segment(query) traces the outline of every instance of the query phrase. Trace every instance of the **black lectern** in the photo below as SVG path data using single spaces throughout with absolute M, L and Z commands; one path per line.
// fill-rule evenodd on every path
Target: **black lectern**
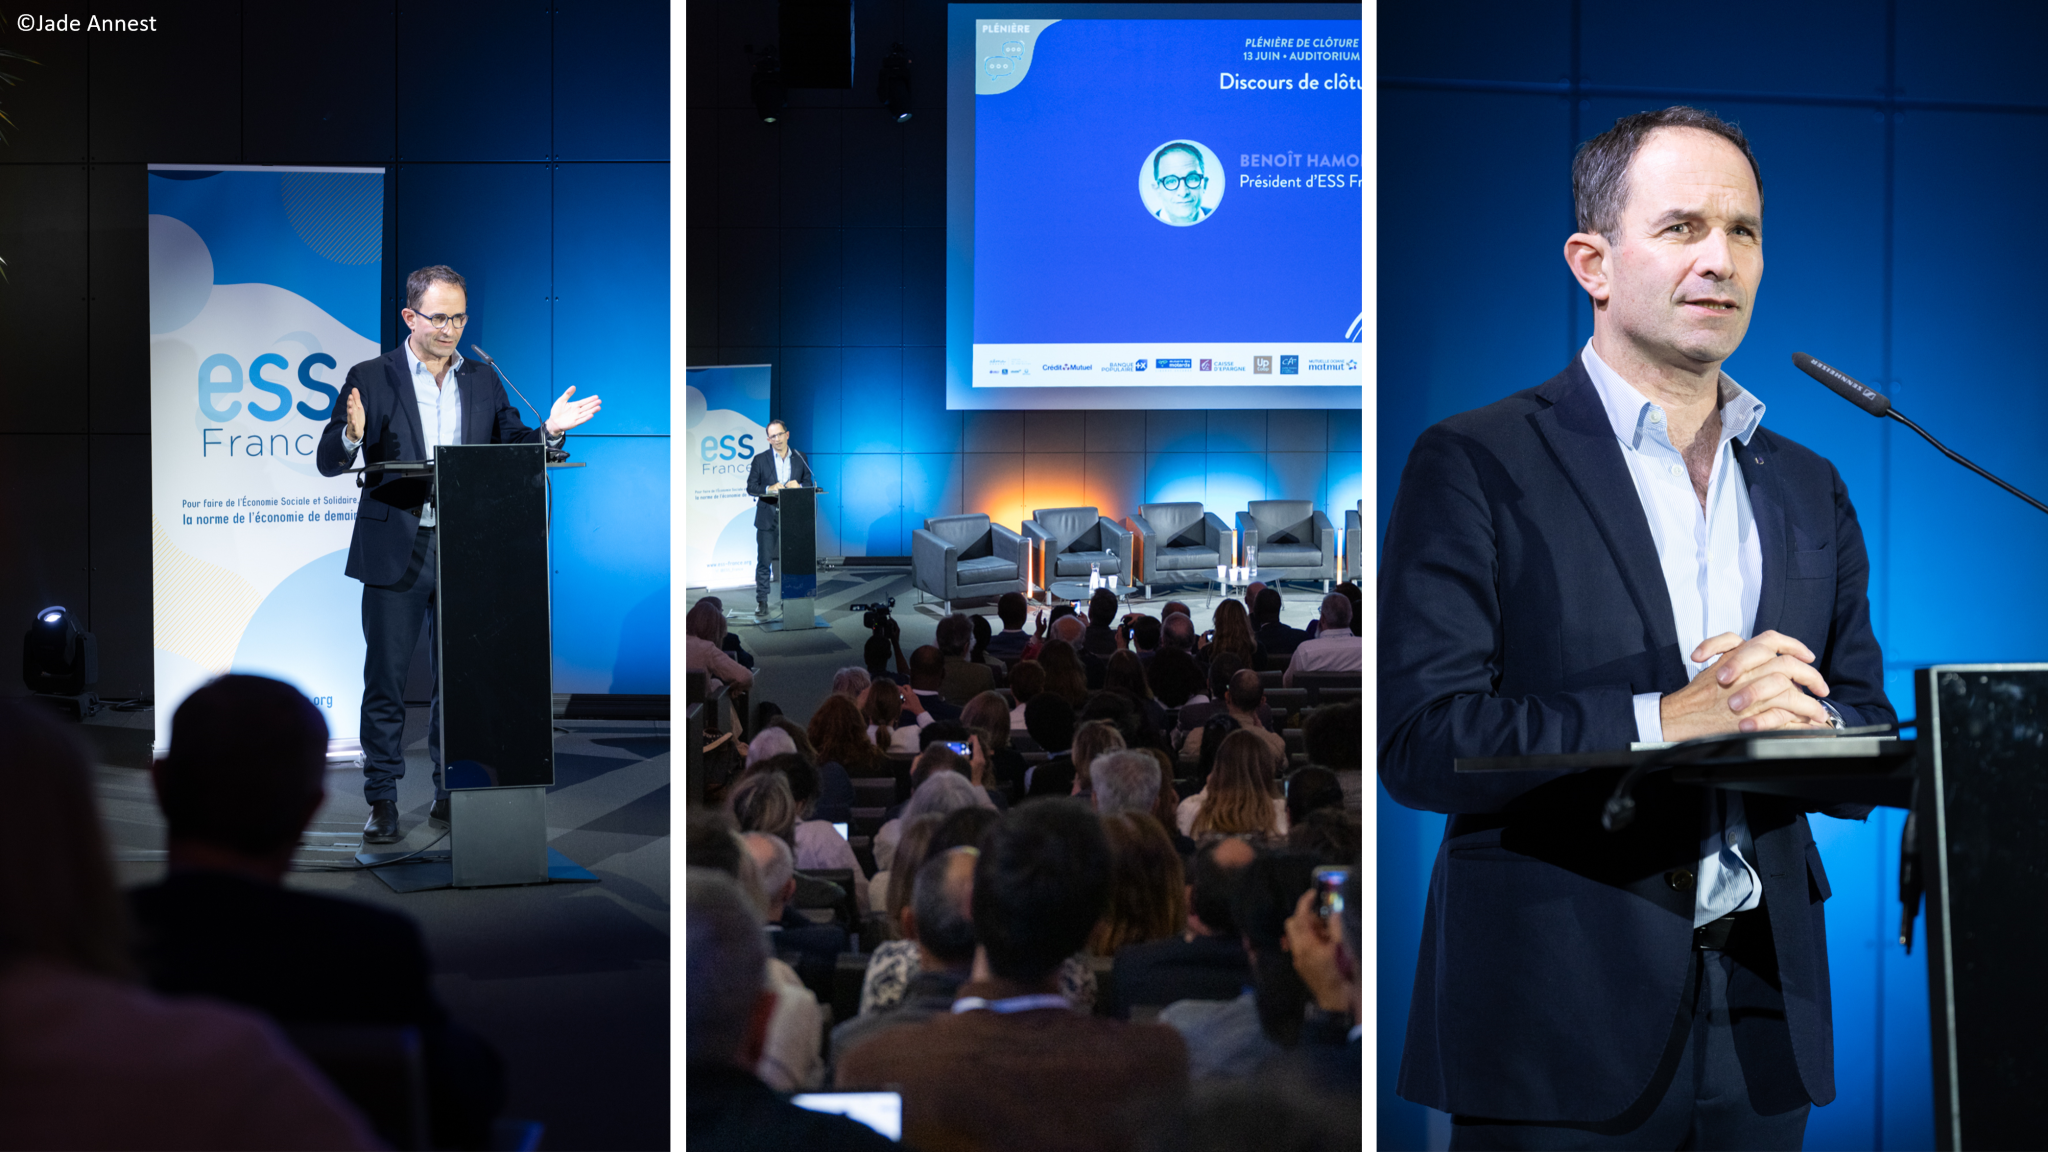
M 816 499 L 825 490 L 814 487 L 794 487 L 781 489 L 764 497 L 779 507 L 777 574 L 781 586 L 782 616 L 780 620 L 765 622 L 764 627 L 771 631 L 828 628 L 828 624 L 815 616 L 816 572 Z
M 547 469 L 582 465 L 549 465 L 542 444 L 440 445 L 434 461 L 368 468 L 370 481 L 388 473 L 372 494 L 400 506 L 416 506 L 431 497 L 436 509 L 438 565 L 435 629 L 442 709 L 441 758 L 450 799 L 448 853 L 418 853 L 403 880 L 386 868 L 378 874 L 400 890 L 545 883 L 552 879 L 594 879 L 547 847 L 546 790 L 554 781 Z M 361 853 L 358 859 L 375 866 L 409 854 Z

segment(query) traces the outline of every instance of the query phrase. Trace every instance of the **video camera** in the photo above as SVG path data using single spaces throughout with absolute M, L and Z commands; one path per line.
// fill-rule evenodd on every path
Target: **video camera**
M 866 604 L 854 604 L 849 606 L 851 610 L 863 610 L 863 625 L 872 631 L 883 632 L 893 637 L 899 633 L 899 627 L 893 619 L 892 614 L 895 598 L 891 596 L 885 600 Z

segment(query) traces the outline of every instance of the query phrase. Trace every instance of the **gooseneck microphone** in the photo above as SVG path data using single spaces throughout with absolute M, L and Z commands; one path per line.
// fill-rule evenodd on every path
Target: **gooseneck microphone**
M 545 418 L 540 415 L 537 408 L 513 385 L 500 366 L 477 343 L 472 343 L 472 350 L 480 361 L 493 368 L 498 378 L 511 388 L 536 416 L 537 423 L 542 433 L 542 443 L 549 462 L 557 463 L 567 460 L 568 456 L 567 452 L 549 444 Z
M 2048 506 L 1987 471 L 1943 444 L 1926 431 L 1894 409 L 1889 398 L 1842 372 L 1802 352 L 1794 352 L 1791 357 L 1798 368 L 1874 417 L 1891 417 L 1914 431 L 1944 455 L 1986 479 L 2040 511 L 2048 514 Z

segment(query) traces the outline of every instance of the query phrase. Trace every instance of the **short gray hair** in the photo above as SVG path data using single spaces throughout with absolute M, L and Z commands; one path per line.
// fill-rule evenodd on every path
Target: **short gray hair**
M 915 791 L 901 813 L 901 820 L 905 826 L 919 816 L 927 814 L 944 814 L 985 803 L 984 794 L 964 776 L 953 770 L 934 771 Z
M 797 749 L 794 741 L 788 732 L 778 727 L 767 726 L 747 742 L 747 753 L 745 765 L 749 767 L 772 756 L 795 753 Z
M 863 668 L 849 666 L 841 668 L 835 673 L 832 683 L 831 694 L 845 697 L 856 702 L 872 682 L 870 674 Z
M 1123 811 L 1134 811 L 1142 814 L 1151 812 L 1157 801 L 1161 785 L 1160 762 L 1148 752 L 1141 750 L 1119 750 L 1102 754 L 1094 759 L 1089 770 L 1096 810 L 1104 817 Z
M 1051 630 L 1053 637 L 1072 643 L 1078 643 L 1087 630 L 1087 622 L 1077 614 L 1071 614 L 1054 621 Z M 1066 626 L 1070 620 L 1074 626 L 1068 630 Z M 1069 634 L 1062 635 L 1063 630 Z
M 770 860 L 764 868 L 757 856 L 755 862 L 760 869 L 757 884 L 764 907 L 771 907 L 780 897 L 783 889 L 793 877 L 795 868 L 793 852 L 789 844 L 777 836 L 759 832 L 746 832 L 744 836 L 751 850 L 753 844 L 765 844 L 769 847 Z
M 1712 133 L 1734 145 L 1748 161 L 1758 188 L 1760 211 L 1763 191 L 1760 168 L 1747 138 L 1739 128 L 1712 113 L 1681 104 L 1660 110 L 1641 112 L 1618 119 L 1610 129 L 1584 143 L 1575 156 L 1572 169 L 1574 201 L 1579 232 L 1598 233 L 1612 240 L 1617 236 L 1630 192 L 1628 176 L 1633 160 L 1646 140 L 1659 128 L 1692 128 Z
M 768 949 L 760 918 L 733 878 L 713 869 L 693 867 L 687 870 L 686 905 L 687 939 L 687 1058 L 725 1064 L 736 1064 L 756 1002 L 766 980 Z
M 1340 593 L 1333 592 L 1325 596 L 1321 605 L 1321 623 L 1325 630 L 1348 629 L 1352 616 L 1352 608 L 1349 598 Z

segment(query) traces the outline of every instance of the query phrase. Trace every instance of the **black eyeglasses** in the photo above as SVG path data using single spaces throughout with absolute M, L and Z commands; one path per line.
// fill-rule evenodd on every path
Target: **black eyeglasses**
M 1199 173 L 1191 173 L 1184 177 L 1169 175 L 1157 178 L 1157 183 L 1163 190 L 1170 191 L 1177 190 L 1184 182 L 1190 189 L 1199 190 L 1205 187 L 1208 181 L 1205 176 Z
M 452 315 L 444 314 L 437 314 L 427 315 L 416 312 L 412 313 L 420 319 L 425 321 L 437 330 L 446 330 L 451 324 L 457 329 L 464 328 L 469 318 L 466 313 Z

